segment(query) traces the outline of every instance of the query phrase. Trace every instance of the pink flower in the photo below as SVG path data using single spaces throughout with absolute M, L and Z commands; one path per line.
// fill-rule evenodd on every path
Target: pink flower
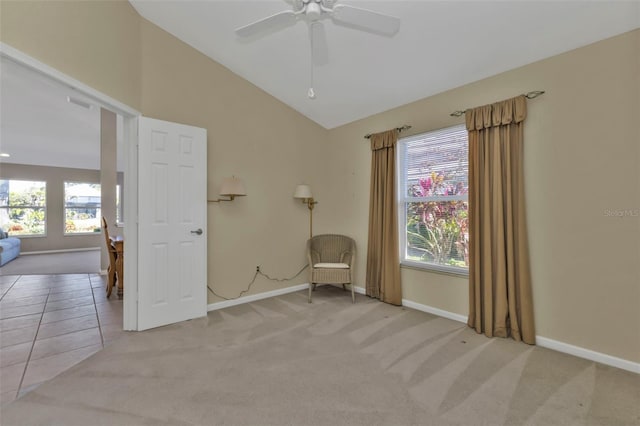
M 424 196 L 428 195 L 432 187 L 432 179 L 429 177 L 425 179 L 421 177 L 419 180 L 419 184 L 421 188 L 421 195 Z

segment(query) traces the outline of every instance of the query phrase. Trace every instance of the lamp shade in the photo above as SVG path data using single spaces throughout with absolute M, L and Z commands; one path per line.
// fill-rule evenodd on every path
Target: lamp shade
M 220 195 L 227 196 L 245 196 L 246 192 L 245 188 L 241 180 L 234 176 L 227 178 L 223 179 L 220 189 Z
M 293 198 L 297 198 L 308 199 L 312 198 L 312 194 L 311 189 L 309 185 L 308 185 L 301 184 L 296 187 Z

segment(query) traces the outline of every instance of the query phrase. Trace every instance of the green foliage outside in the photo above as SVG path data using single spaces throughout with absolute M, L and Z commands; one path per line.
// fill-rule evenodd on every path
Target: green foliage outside
M 467 268 L 469 263 L 468 252 L 468 201 L 446 199 L 450 196 L 459 196 L 467 193 L 467 188 L 463 183 L 447 178 L 444 174 L 432 172 L 410 187 L 408 196 L 423 198 L 428 197 L 432 199 L 442 197 L 442 201 L 424 201 L 407 203 L 407 255 L 408 259 L 440 265 Z
M 3 197 L 0 209 L 0 216 L 3 228 L 12 236 L 21 235 L 40 235 L 45 233 L 45 214 L 46 192 L 45 187 L 43 182 L 32 182 L 32 185 L 19 190 L 13 190 L 8 193 L 8 197 Z

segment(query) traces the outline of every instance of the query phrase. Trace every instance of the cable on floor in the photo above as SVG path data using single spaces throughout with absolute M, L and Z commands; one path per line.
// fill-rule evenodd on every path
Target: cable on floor
M 248 292 L 256 280 L 258 276 L 262 276 L 269 280 L 277 282 L 283 282 L 290 281 L 298 277 L 304 270 L 308 268 L 308 265 L 306 265 L 295 274 L 291 277 L 287 278 L 276 278 L 272 277 L 258 269 L 255 273 L 252 279 L 249 283 L 246 289 L 241 291 L 237 296 L 229 298 L 222 296 L 218 294 L 208 285 L 207 286 L 208 290 L 215 296 L 225 300 L 234 300 L 240 298 L 244 294 Z

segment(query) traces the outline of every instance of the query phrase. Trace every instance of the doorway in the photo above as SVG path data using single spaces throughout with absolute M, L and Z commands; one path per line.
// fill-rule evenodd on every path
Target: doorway
M 145 158 L 138 153 L 138 126 L 143 117 L 139 112 L 106 95 L 7 45 L 0 43 L 0 55 L 5 56 L 58 82 L 71 88 L 86 99 L 101 107 L 122 115 L 123 119 L 124 172 L 126 177 L 124 181 L 124 203 L 123 210 L 125 221 L 122 232 L 126 246 L 126 265 L 124 272 L 123 330 L 139 330 L 141 311 L 138 304 L 159 305 L 166 301 L 152 299 L 157 296 L 157 287 L 146 287 L 139 291 L 139 280 L 144 279 L 144 283 L 153 283 L 147 276 L 153 272 L 147 263 L 144 276 L 139 276 L 140 247 L 139 242 L 143 213 L 148 210 L 159 210 L 168 209 L 172 194 L 186 194 L 186 191 L 167 193 L 154 199 L 164 204 L 144 204 L 139 201 L 139 192 L 138 169 L 140 163 L 155 162 L 151 157 Z M 165 146 L 164 129 L 159 131 L 152 129 L 150 136 L 155 151 L 160 152 L 167 146 L 180 146 L 180 162 L 191 153 L 193 136 L 190 131 L 203 132 L 203 142 L 206 149 L 206 130 L 178 124 L 165 122 L 170 128 L 183 129 L 168 137 L 171 142 Z M 185 273 L 178 274 L 178 282 L 166 287 L 171 293 L 171 299 L 185 301 L 193 298 L 195 303 L 202 306 L 201 315 L 206 315 L 206 261 L 197 262 L 203 269 L 194 275 L 205 277 L 201 281 L 202 289 L 190 290 L 195 284 L 184 281 Z M 171 230 L 181 235 L 175 241 L 185 247 L 192 245 L 190 241 L 182 239 L 184 234 L 201 236 L 206 248 L 206 222 L 192 224 L 197 227 L 181 229 L 190 224 L 190 220 L 182 220 L 191 216 L 186 215 L 176 223 L 171 222 Z M 204 191 L 194 192 L 192 200 L 195 204 L 184 203 L 185 213 L 191 209 L 206 211 L 206 162 L 203 167 L 197 167 L 203 174 L 195 174 L 202 180 Z M 188 174 L 190 165 L 179 165 L 181 172 Z M 173 266 L 183 266 L 187 263 L 175 265 L 174 258 L 170 258 Z M 163 165 L 157 171 L 166 166 L 172 169 L 173 165 Z M 176 318 L 176 322 L 188 318 Z M 179 178 L 176 182 L 187 182 Z M 153 190 L 145 186 L 144 191 Z M 200 216 L 206 219 L 206 213 Z M 176 303 L 174 307 L 181 306 Z
M 136 150 L 137 128 L 137 119 L 139 112 L 113 99 L 37 60 L 7 45 L 0 43 L 0 55 L 3 60 L 9 60 L 42 76 L 54 83 L 70 89 L 81 99 L 93 103 L 97 108 L 110 110 L 122 117 L 121 137 L 123 163 L 122 167 L 125 177 L 122 187 L 123 198 L 121 198 L 123 218 L 135 218 L 137 207 L 137 154 Z M 128 330 L 135 330 L 137 326 L 137 308 L 135 295 L 137 291 L 137 239 L 136 226 L 131 222 L 122 224 L 121 233 L 127 240 L 127 266 L 124 271 L 124 281 L 128 284 L 124 288 L 123 315 L 123 329 Z M 105 244 L 101 240 L 97 245 L 101 247 Z
M 104 210 L 100 137 L 102 104 L 93 102 L 57 80 L 20 60 L 20 55 L 10 55 L 2 45 L 1 57 L 3 96 L 2 136 L 1 157 L 0 187 L 0 214 L 11 235 L 16 235 L 30 255 L 23 254 L 0 268 L 0 354 L 3 383 L 1 402 L 11 401 L 106 346 L 123 334 L 123 299 L 113 295 L 108 300 L 105 291 L 105 276 L 101 274 L 101 251 L 104 245 L 99 222 Z M 113 188 L 113 224 L 123 223 L 124 166 L 122 161 L 118 171 L 114 160 L 114 183 L 120 183 L 119 201 Z M 75 115 L 73 120 L 58 116 L 41 117 L 52 110 L 59 114 Z M 112 134 L 123 133 L 124 120 L 121 116 L 120 127 L 111 129 Z M 51 106 L 52 100 L 58 101 L 59 105 Z M 34 147 L 29 142 L 41 143 Z
M 104 108 L 67 86 L 2 55 L 0 82 L 2 90 L 0 129 L 2 134 L 0 184 L 0 227 L 12 237 L 12 245 L 18 238 L 20 244 L 10 257 L 3 253 L 1 275 L 84 273 L 97 274 L 107 269 L 107 258 L 101 231 L 101 217 L 106 217 L 113 233 L 119 233 L 118 226 L 123 223 L 124 158 L 123 154 L 122 117 Z

